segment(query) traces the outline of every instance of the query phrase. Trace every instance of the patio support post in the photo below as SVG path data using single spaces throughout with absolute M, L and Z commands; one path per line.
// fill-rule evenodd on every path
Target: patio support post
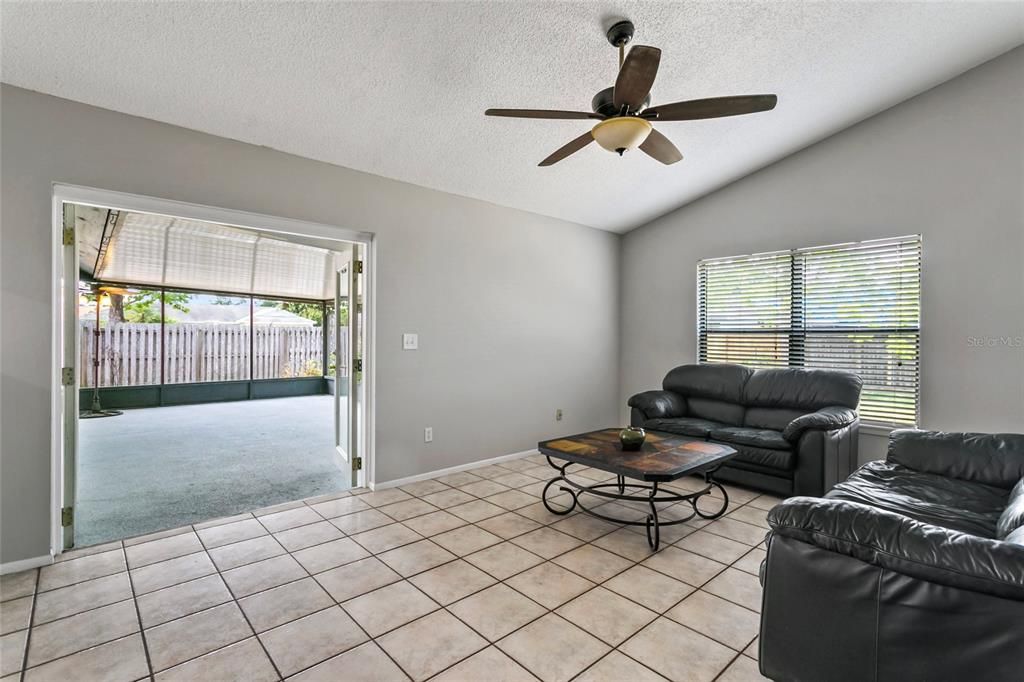
M 253 387 L 255 358 L 254 347 L 255 337 L 254 314 L 254 298 L 251 294 L 249 297 L 249 369 L 248 384 L 248 394 L 250 401 L 253 397 Z
M 322 334 L 321 373 L 325 378 L 328 374 L 328 334 L 329 324 L 326 312 L 327 308 L 327 301 L 321 301 L 321 320 Z M 326 379 L 324 382 L 326 390 Z
M 160 405 L 164 404 L 163 397 L 165 381 L 166 351 L 165 316 L 166 288 L 160 287 L 160 339 L 159 350 L 160 368 L 160 385 L 158 391 Z

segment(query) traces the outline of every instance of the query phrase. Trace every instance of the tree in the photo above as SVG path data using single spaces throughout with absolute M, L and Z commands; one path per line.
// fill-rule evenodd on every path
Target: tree
M 160 291 L 145 290 L 134 294 L 130 294 L 126 296 L 118 294 L 109 294 L 110 306 L 108 317 L 109 322 L 120 323 L 126 322 L 141 323 L 159 323 L 161 314 L 160 307 Z M 188 307 L 189 295 L 181 292 L 165 292 L 164 301 L 167 306 L 184 313 L 188 313 Z M 95 295 L 86 295 L 89 299 L 95 301 Z M 174 322 L 168 314 L 166 322 Z

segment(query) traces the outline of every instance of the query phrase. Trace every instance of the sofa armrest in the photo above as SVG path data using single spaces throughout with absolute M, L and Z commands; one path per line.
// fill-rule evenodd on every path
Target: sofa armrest
M 785 439 L 795 443 L 806 430 L 834 430 L 851 425 L 857 420 L 858 416 L 855 410 L 839 406 L 832 406 L 820 409 L 815 412 L 803 415 L 791 421 L 785 428 L 782 434 Z
M 782 502 L 769 512 L 768 519 L 772 532 L 929 582 L 1024 601 L 1024 546 L 975 536 L 928 524 L 867 505 L 848 501 L 805 497 L 795 497 Z
M 887 454 L 887 461 L 898 463 L 918 471 L 1010 489 L 1024 476 L 1024 434 L 997 434 L 921 431 L 909 429 L 894 430 L 890 435 Z
M 628 401 L 628 405 L 643 412 L 647 419 L 681 417 L 686 415 L 686 405 L 683 397 L 671 391 L 659 390 L 650 390 L 632 396 Z

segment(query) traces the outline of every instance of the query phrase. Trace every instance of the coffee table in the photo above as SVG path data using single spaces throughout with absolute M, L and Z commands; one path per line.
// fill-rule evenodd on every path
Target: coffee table
M 545 507 L 554 514 L 567 515 L 577 507 L 589 515 L 615 523 L 634 526 L 645 526 L 649 545 L 656 551 L 660 545 L 660 527 L 683 523 L 697 516 L 706 519 L 714 519 L 724 514 L 728 506 L 728 496 L 721 484 L 713 480 L 713 474 L 722 464 L 737 454 L 735 449 L 727 446 L 663 432 L 647 431 L 647 438 L 639 451 L 624 451 L 619 441 L 619 428 L 611 428 L 540 442 L 537 447 L 558 474 L 547 483 L 541 496 Z M 579 499 L 583 493 L 611 500 L 645 503 L 649 510 L 644 521 L 627 520 L 602 514 L 584 506 Z M 614 474 L 617 481 L 584 485 L 567 478 L 567 468 L 575 463 Z M 658 489 L 659 485 L 694 473 L 704 477 L 704 485 L 694 492 L 680 493 Z M 659 519 L 658 505 L 688 502 L 693 511 L 684 517 L 663 521 Z M 572 496 L 572 503 L 564 509 L 554 508 L 548 498 L 549 489 L 555 486 Z M 698 508 L 698 501 L 711 493 L 715 487 L 721 492 L 722 500 L 720 507 L 711 512 Z M 565 461 L 556 464 L 555 459 Z

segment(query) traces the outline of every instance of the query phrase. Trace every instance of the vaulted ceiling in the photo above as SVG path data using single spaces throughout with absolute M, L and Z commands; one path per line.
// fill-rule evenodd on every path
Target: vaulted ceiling
M 247 2 L 5 2 L 2 6 L 2 80 L 18 86 L 458 194 L 618 232 L 632 228 L 935 85 L 1024 42 L 1024 4 L 987 2 L 465 2 L 267 3 Z M 592 96 L 615 81 L 616 53 L 603 37 L 606 27 L 623 16 L 637 24 L 635 43 L 662 47 L 661 69 L 652 94 L 653 103 L 735 94 L 778 93 L 780 102 L 773 112 L 725 119 L 659 124 L 684 154 L 684 161 L 668 168 L 637 152 L 620 158 L 593 145 L 551 168 L 537 168 L 538 161 L 588 128 L 587 121 L 531 121 L 483 117 L 485 107 L 588 109 Z

